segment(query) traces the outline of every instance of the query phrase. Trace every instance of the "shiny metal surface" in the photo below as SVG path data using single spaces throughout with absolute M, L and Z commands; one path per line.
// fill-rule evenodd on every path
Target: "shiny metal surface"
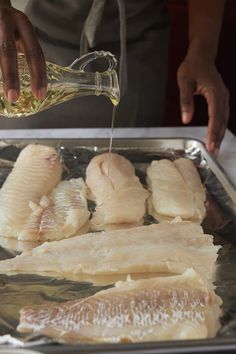
M 219 254 L 217 276 L 216 280 L 217 292 L 223 300 L 223 315 L 221 321 L 222 326 L 216 338 L 212 340 L 179 342 L 174 347 L 172 342 L 138 344 L 125 346 L 119 345 L 82 346 L 86 351 L 91 352 L 107 351 L 107 348 L 112 348 L 120 352 L 128 352 L 133 350 L 143 352 L 157 352 L 158 347 L 164 349 L 166 353 L 176 353 L 187 352 L 184 348 L 194 343 L 194 352 L 213 352 L 217 352 L 216 347 L 225 350 L 232 348 L 236 349 L 236 191 L 220 166 L 209 154 L 202 143 L 196 140 L 182 139 L 114 139 L 113 151 L 121 153 L 135 165 L 137 174 L 145 186 L 145 170 L 148 164 L 154 159 L 166 158 L 173 159 L 184 156 L 190 158 L 196 165 L 207 191 L 207 215 L 204 221 L 203 226 L 205 231 L 214 235 L 215 243 L 223 246 Z M 20 275 L 12 276 L 0 275 L 0 352 L 3 344 L 27 347 L 32 345 L 37 350 L 47 353 L 55 351 L 55 345 L 51 344 L 51 341 L 43 337 L 19 335 L 16 330 L 20 308 L 26 305 L 48 302 L 60 302 L 89 296 L 102 288 L 89 283 L 31 275 Z M 64 166 L 64 178 L 84 176 L 87 164 L 94 155 L 107 150 L 110 142 L 106 139 L 78 140 L 47 140 L 28 140 L 0 141 L 0 186 L 9 173 L 21 149 L 29 143 L 37 143 L 56 146 L 60 152 Z M 15 252 L 2 247 L 0 251 L 0 260 L 14 256 Z M 76 353 L 75 348 L 59 345 L 56 352 Z M 146 223 L 151 222 L 147 215 Z

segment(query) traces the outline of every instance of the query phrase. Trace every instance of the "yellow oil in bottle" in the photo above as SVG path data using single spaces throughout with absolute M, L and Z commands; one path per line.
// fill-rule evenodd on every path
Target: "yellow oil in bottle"
M 81 70 L 76 70 L 69 67 L 64 67 L 48 62 L 46 63 L 47 71 L 48 86 L 47 95 L 45 99 L 41 101 L 34 96 L 31 89 L 31 79 L 24 55 L 22 54 L 18 56 L 18 62 L 20 82 L 21 92 L 17 102 L 11 103 L 7 101 L 3 94 L 1 75 L 0 78 L 0 116 L 3 116 L 11 118 L 23 117 L 31 115 L 49 108 L 55 105 L 72 99 L 78 97 L 86 95 L 104 95 L 108 97 L 114 105 L 118 104 L 120 97 L 118 80 L 115 70 L 109 70 L 103 73 L 95 72 L 89 72 Z
M 6 116 L 10 118 L 26 117 L 51 107 L 57 104 L 74 98 L 74 92 L 68 88 L 61 88 L 55 89 L 57 88 L 52 88 L 48 90 L 47 95 L 45 99 L 41 101 L 39 100 L 32 94 L 31 89 L 27 90 L 25 89 L 21 90 L 21 93 L 16 103 L 9 103 L 2 95 L 0 98 L 0 103 L 2 115 Z

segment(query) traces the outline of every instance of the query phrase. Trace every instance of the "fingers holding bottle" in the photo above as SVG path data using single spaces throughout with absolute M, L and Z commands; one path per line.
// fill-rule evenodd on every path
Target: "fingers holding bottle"
M 19 90 L 20 88 L 18 72 L 17 57 L 16 45 L 15 38 L 15 29 L 11 7 L 7 6 L 1 6 L 0 2 L 0 62 L 2 74 L 3 87 L 3 91 L 5 96 L 8 101 L 12 102 L 16 101 L 19 95 Z
M 47 85 L 46 65 L 42 50 L 38 42 L 36 34 L 32 25 L 27 17 L 21 12 L 17 12 L 14 16 L 21 48 L 22 48 L 26 58 L 30 73 L 31 77 L 31 81 L 32 91 L 36 98 L 41 100 L 46 97 Z
M 14 102 L 18 99 L 20 92 L 20 85 L 18 69 L 17 54 L 18 48 L 21 48 L 25 55 L 29 68 L 31 79 L 32 91 L 36 98 L 40 99 L 44 99 L 46 95 L 47 84 L 46 67 L 45 60 L 32 25 L 26 15 L 12 7 L 9 1 L 0 1 L 0 63 L 2 75 L 3 87 L 3 92 L 6 99 L 10 102 Z

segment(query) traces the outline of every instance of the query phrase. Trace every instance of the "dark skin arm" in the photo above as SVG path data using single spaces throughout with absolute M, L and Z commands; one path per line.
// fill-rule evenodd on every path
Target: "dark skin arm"
M 215 65 L 215 61 L 224 8 L 225 0 L 189 0 L 189 45 L 186 57 L 179 67 L 177 75 L 180 92 L 180 103 L 183 123 L 187 124 L 192 120 L 194 109 L 194 94 L 198 94 L 203 95 L 207 102 L 208 106 L 208 130 L 206 140 L 206 146 L 208 150 L 218 156 L 219 149 L 226 130 L 229 117 L 229 94 Z
M 3 89 L 5 97 L 11 102 L 15 102 L 18 98 L 20 89 L 17 61 L 17 51 L 21 51 L 25 54 L 31 76 L 31 80 L 32 90 L 35 96 L 39 99 L 44 99 L 46 95 L 47 80 L 46 75 L 46 67 L 44 57 L 35 32 L 31 23 L 25 14 L 13 8 L 9 0 L 0 0 L 0 63 L 3 80 Z
M 216 68 L 214 63 L 217 50 L 219 35 L 223 14 L 224 4 L 224 0 L 189 0 L 189 46 L 187 54 L 184 60 L 178 70 L 178 81 L 180 92 L 180 100 L 182 115 L 182 120 L 185 124 L 190 122 L 194 113 L 193 94 L 200 94 L 204 96 L 208 104 L 208 114 L 209 118 L 208 131 L 206 142 L 207 149 L 213 153 L 217 154 L 226 129 L 229 115 L 229 94 Z M 19 82 L 17 62 L 17 51 L 24 51 L 27 60 L 31 76 L 32 90 L 35 96 L 39 99 L 44 99 L 46 95 L 46 88 L 47 84 L 45 60 L 32 25 L 25 14 L 11 7 L 10 0 L 0 0 L 0 63 L 3 79 L 3 88 L 5 97 L 11 102 L 16 101 L 19 95 Z

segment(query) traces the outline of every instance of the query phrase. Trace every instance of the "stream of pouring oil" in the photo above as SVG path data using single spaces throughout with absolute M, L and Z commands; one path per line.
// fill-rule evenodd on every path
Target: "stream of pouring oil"
M 113 137 L 114 133 L 114 128 L 115 118 L 116 110 L 117 106 L 113 105 L 112 118 L 111 123 L 110 138 L 109 142 L 108 159 L 108 165 L 107 176 L 109 176 L 110 170 L 110 157 L 112 150 Z

